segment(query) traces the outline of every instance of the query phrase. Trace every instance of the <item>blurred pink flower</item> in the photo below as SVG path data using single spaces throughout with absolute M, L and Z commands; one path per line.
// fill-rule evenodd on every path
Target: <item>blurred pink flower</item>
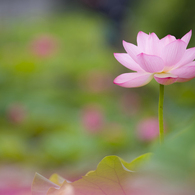
M 142 121 L 141 120 L 137 126 L 137 137 L 141 140 L 145 141 L 149 141 L 154 139 L 158 137 L 159 133 L 159 127 L 158 118 L 152 117 L 144 119 Z
M 186 49 L 191 37 L 192 31 L 190 31 L 180 39 L 176 39 L 174 36 L 168 35 L 160 40 L 155 33 L 147 34 L 141 31 L 137 34 L 137 42 L 138 46 L 127 42 L 123 41 L 123 45 L 127 53 L 115 53 L 114 55 L 117 60 L 123 65 L 128 68 L 136 72 L 122 74 L 115 78 L 114 83 L 120 86 L 130 88 L 136 87 L 140 87 L 145 85 L 151 81 L 153 77 L 159 83 L 164 85 L 168 85 L 177 82 L 185 82 L 190 80 L 195 77 L 195 61 L 193 61 L 195 58 L 195 47 L 188 49 Z
M 19 104 L 13 104 L 12 106 L 11 104 L 7 111 L 7 114 L 8 118 L 11 122 L 16 124 L 21 123 L 23 122 L 26 116 L 26 111 L 23 105 Z
M 55 53 L 57 49 L 57 44 L 58 46 L 56 39 L 53 37 L 49 35 L 42 35 L 38 37 L 33 40 L 32 45 L 32 52 L 36 55 L 40 57 L 46 57 L 50 56 Z
M 101 130 L 104 124 L 104 115 L 100 108 L 96 106 L 92 105 L 89 105 L 84 108 L 83 108 L 82 112 L 82 116 L 81 117 L 82 123 L 85 129 L 90 132 L 97 132 Z
M 23 167 L 21 167 L 14 165 L 2 165 L 1 163 L 0 170 L 0 195 L 30 195 L 31 193 L 32 172 L 34 171 L 30 170 L 29 170 Z
M 31 187 L 29 186 L 28 188 L 24 188 L 10 189 L 10 188 L 2 190 L 0 188 L 0 195 L 31 195 Z

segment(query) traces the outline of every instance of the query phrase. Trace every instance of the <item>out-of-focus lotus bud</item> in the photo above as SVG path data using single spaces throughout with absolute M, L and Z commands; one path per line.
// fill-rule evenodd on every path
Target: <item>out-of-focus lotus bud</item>
M 35 38 L 32 42 L 31 45 L 31 49 L 33 53 L 37 56 L 42 57 L 48 57 L 53 55 L 57 50 L 58 45 L 57 41 L 53 36 L 49 35 L 40 35 L 40 36 Z
M 17 124 L 22 123 L 25 119 L 26 115 L 26 111 L 23 105 L 19 104 L 14 104 L 10 106 L 7 111 L 7 115 L 9 120 L 13 123 Z
M 89 105 L 85 107 L 84 107 L 81 113 L 82 114 L 81 116 L 81 120 L 84 127 L 87 131 L 93 133 L 97 132 L 101 130 L 104 124 L 104 115 L 102 111 L 99 107 L 93 105 Z
M 145 141 L 150 141 L 158 137 L 159 133 L 159 127 L 158 118 L 153 117 L 149 117 L 151 118 L 148 118 L 141 120 L 137 126 L 137 136 L 140 140 Z

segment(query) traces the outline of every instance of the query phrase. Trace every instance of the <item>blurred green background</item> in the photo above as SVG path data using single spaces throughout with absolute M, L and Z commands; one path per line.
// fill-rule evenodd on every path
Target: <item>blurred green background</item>
M 25 166 L 36 167 L 49 170 L 62 168 L 69 173 L 79 174 L 96 167 L 97 163 L 106 155 L 117 155 L 128 161 L 150 150 L 151 145 L 158 140 L 154 138 L 146 139 L 139 134 L 140 125 L 146 127 L 143 123 L 147 121 L 153 125 L 148 128 L 156 128 L 158 101 L 158 84 L 154 80 L 146 86 L 135 89 L 125 89 L 113 84 L 114 78 L 120 74 L 129 71 L 117 62 L 113 56 L 114 52 L 124 52 L 122 45 L 122 39 L 136 44 L 136 34 L 141 30 L 147 33 L 154 32 L 161 38 L 170 33 L 179 39 L 191 29 L 195 32 L 195 17 L 194 12 L 195 2 L 191 0 L 141 0 L 128 3 L 123 8 L 124 14 L 117 27 L 115 19 L 97 9 L 87 1 L 68 1 L 64 4 L 61 2 L 52 9 L 43 14 L 20 15 L 1 18 L 0 31 L 0 160 L 1 166 L 15 163 Z M 186 83 L 178 83 L 165 87 L 165 100 L 164 111 L 166 134 L 177 134 L 177 127 L 185 126 L 193 119 L 195 106 L 195 79 Z M 195 36 L 192 35 L 189 47 L 195 46 Z

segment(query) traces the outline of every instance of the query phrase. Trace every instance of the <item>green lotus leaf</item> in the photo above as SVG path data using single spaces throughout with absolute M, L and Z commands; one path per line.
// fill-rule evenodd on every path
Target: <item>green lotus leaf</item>
M 122 159 L 116 156 L 107 156 L 100 162 L 95 171 L 90 171 L 84 176 L 80 179 L 74 182 L 70 183 L 61 177 L 56 174 L 52 175 L 49 180 L 40 175 L 36 173 L 32 186 L 32 195 L 81 195 L 85 194 L 94 195 L 115 195 L 130 194 L 129 183 L 133 175 L 135 174 L 134 171 L 138 169 L 139 166 L 149 158 L 150 154 L 146 154 L 137 158 L 129 163 L 126 162 Z

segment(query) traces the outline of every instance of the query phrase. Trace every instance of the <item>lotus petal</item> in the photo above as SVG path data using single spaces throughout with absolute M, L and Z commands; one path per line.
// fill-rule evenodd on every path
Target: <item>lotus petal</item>
M 186 42 L 187 46 L 191 38 L 192 34 L 192 30 L 189 31 L 189 32 L 184 35 L 181 39 L 182 41 Z
M 143 69 L 147 72 L 151 73 L 160 72 L 163 70 L 164 66 L 164 62 L 160 57 L 153 55 L 149 55 L 142 53 L 137 56 L 137 60 L 142 69 Z
M 115 84 L 116 84 L 123 87 L 129 88 L 140 87 L 145 85 L 151 81 L 153 77 L 153 74 L 149 73 L 126 73 L 122 74 L 115 78 L 114 83 Z
M 137 62 L 137 57 L 136 56 L 140 53 L 141 53 L 140 49 L 135 45 L 134 44 L 123 41 L 123 45 L 126 51 L 135 62 Z
M 173 75 L 169 73 L 163 73 L 165 74 L 162 73 L 160 74 L 155 74 L 154 77 L 157 82 L 163 85 L 169 85 L 177 81 L 178 77 L 178 76 Z
M 177 40 L 173 42 L 172 42 L 164 47 L 163 51 L 162 52 L 162 57 L 165 63 L 165 66 L 168 67 L 174 66 L 178 61 L 179 63 L 179 60 L 181 60 L 186 50 L 186 48 L 187 44 L 183 41 L 181 40 Z
M 187 49 L 184 54 L 182 58 L 175 66 L 175 67 L 179 67 L 187 64 L 191 62 L 195 59 L 195 47 L 192 48 L 188 49 Z
M 162 47 L 164 47 L 170 43 L 175 41 L 177 39 L 175 37 L 171 35 L 168 35 L 166 36 L 160 40 L 161 46 Z
M 171 73 L 179 77 L 180 78 L 190 79 L 195 77 L 195 62 L 193 62 L 185 66 L 183 66 L 181 67 L 171 71 Z
M 124 53 L 115 53 L 114 55 L 117 60 L 123 65 L 129 69 L 135 71 L 143 71 L 143 69 L 139 66 L 140 65 L 136 63 L 128 54 Z

